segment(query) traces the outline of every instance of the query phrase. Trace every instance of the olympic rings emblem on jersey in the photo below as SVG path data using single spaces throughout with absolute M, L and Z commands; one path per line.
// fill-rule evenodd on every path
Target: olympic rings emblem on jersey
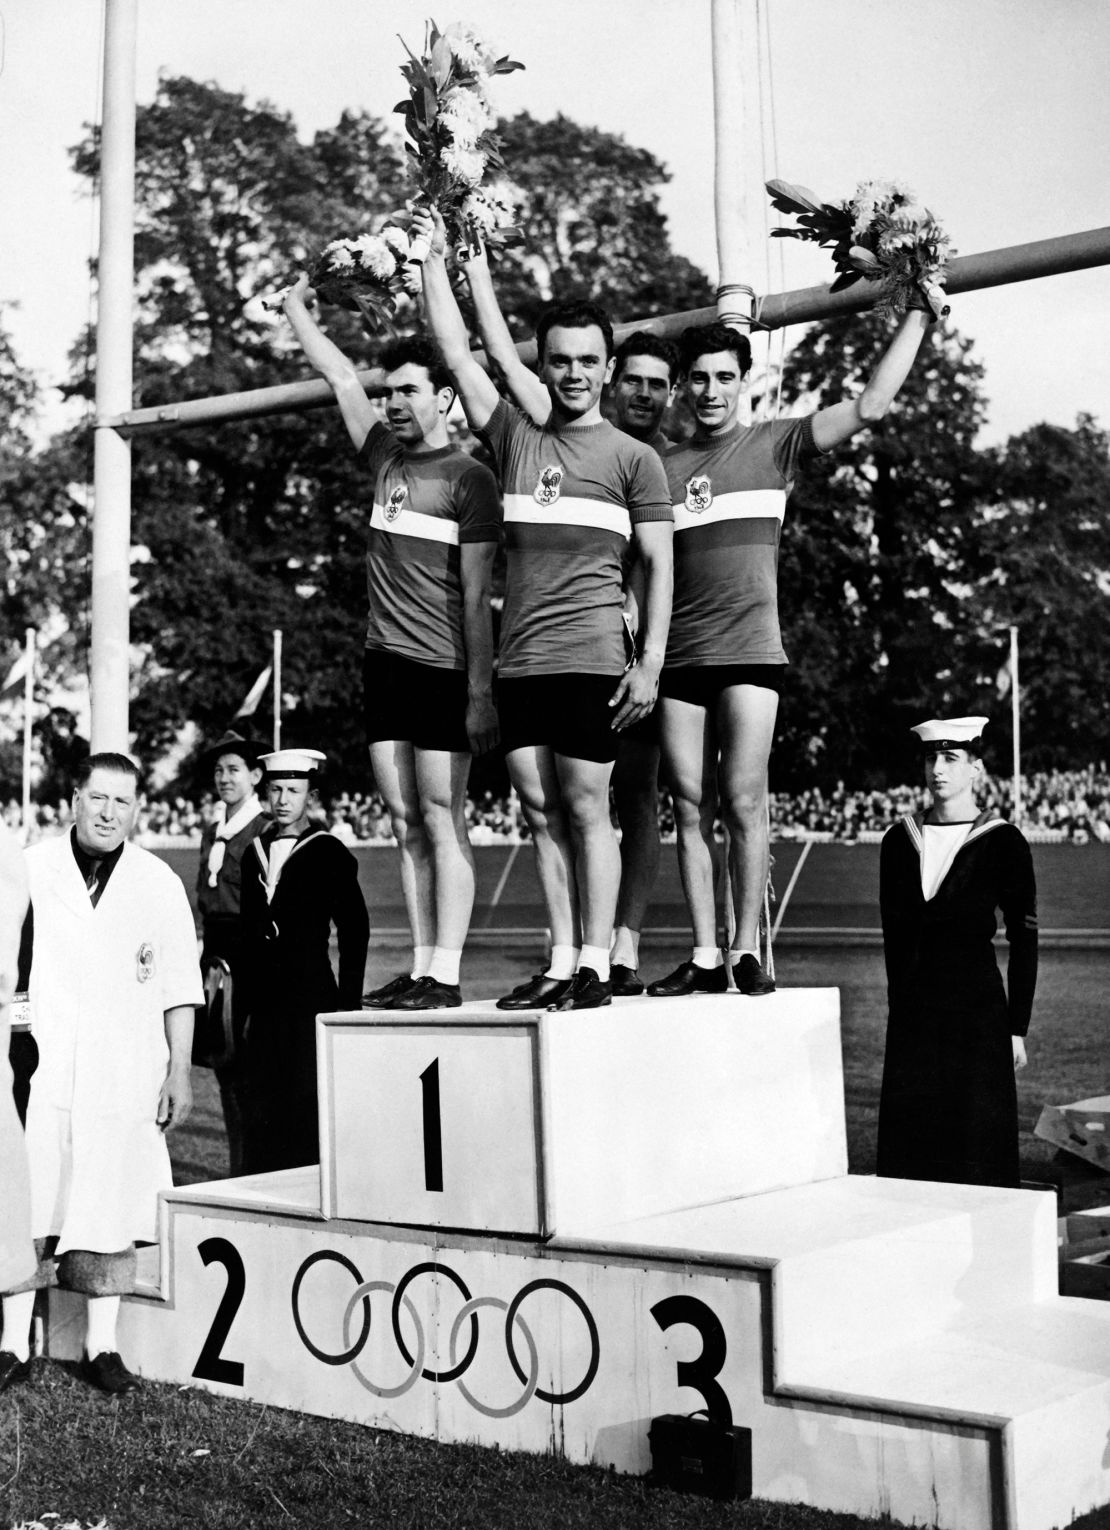
M 397 519 L 403 507 L 408 496 L 408 485 L 400 484 L 394 487 L 384 508 L 384 517 L 387 523 L 391 523 Z
M 533 492 L 533 498 L 541 506 L 548 507 L 554 504 L 560 497 L 561 487 L 565 474 L 564 468 L 557 464 L 551 464 L 542 469 Z
M 296 1273 L 291 1294 L 294 1323 L 302 1343 L 317 1360 L 329 1366 L 349 1365 L 362 1386 L 378 1397 L 393 1399 L 405 1394 L 422 1378 L 437 1383 L 456 1382 L 462 1395 L 475 1410 L 491 1418 L 507 1418 L 521 1411 L 534 1396 L 552 1405 L 571 1403 L 586 1392 L 596 1376 L 601 1355 L 597 1324 L 587 1304 L 569 1285 L 551 1278 L 539 1278 L 526 1283 L 509 1302 L 494 1296 L 472 1297 L 464 1279 L 443 1263 L 422 1262 L 411 1267 L 397 1283 L 383 1280 L 364 1281 L 354 1262 L 338 1252 L 322 1250 L 307 1256 Z M 583 1316 L 589 1333 L 590 1357 L 584 1375 L 576 1385 L 560 1392 L 539 1387 L 540 1360 L 536 1340 L 519 1309 L 529 1296 L 545 1288 L 566 1296 Z M 302 1282 L 313 1266 L 326 1260 L 339 1264 L 357 1283 L 347 1303 L 342 1320 L 343 1349 L 333 1353 L 319 1348 L 308 1336 L 299 1311 Z M 509 1364 L 523 1388 L 518 1398 L 503 1407 L 484 1403 L 471 1392 L 461 1379 L 475 1358 L 479 1342 L 478 1310 L 491 1308 L 505 1313 L 504 1338 Z M 447 1369 L 425 1368 L 426 1340 L 423 1323 L 407 1291 L 412 1282 L 423 1275 L 442 1276 L 455 1285 L 464 1301 L 450 1328 Z M 402 1381 L 392 1386 L 381 1385 L 365 1374 L 358 1361 L 371 1333 L 371 1295 L 376 1292 L 392 1293 L 391 1320 L 393 1339 L 409 1371 Z M 415 1334 L 415 1352 L 410 1352 L 400 1329 L 402 1305 Z M 527 1372 L 521 1363 L 514 1335 L 518 1329 L 528 1354 Z M 469 1322 L 469 1338 L 461 1359 L 457 1356 L 462 1328 Z M 355 1312 L 361 1302 L 362 1314 L 354 1338 Z
M 699 514 L 707 510 L 713 504 L 713 498 L 711 480 L 709 475 L 698 477 L 693 477 L 685 484 L 685 508 L 692 513 Z

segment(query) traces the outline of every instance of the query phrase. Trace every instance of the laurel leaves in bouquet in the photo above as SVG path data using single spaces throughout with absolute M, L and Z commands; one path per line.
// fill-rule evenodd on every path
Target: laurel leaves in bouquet
M 836 276 L 829 291 L 842 291 L 861 279 L 879 284 L 876 311 L 894 318 L 923 296 L 937 318 L 945 311 L 939 291 L 945 277 L 948 259 L 955 253 L 949 239 L 929 209 L 920 204 L 911 190 L 902 183 L 870 180 L 858 184 L 854 197 L 835 204 L 823 201 L 805 187 L 778 179 L 765 183 L 774 209 L 795 216 L 798 226 L 773 230 L 771 237 L 805 239 L 831 250 Z
M 441 32 L 433 21 L 428 21 L 423 54 L 417 57 L 402 39 L 409 60 L 400 67 L 410 94 L 394 108 L 404 119 L 407 152 L 411 158 L 420 195 L 439 206 L 452 245 L 470 246 L 477 235 L 493 249 L 519 240 L 521 233 L 514 220 L 514 198 L 502 179 L 504 161 L 488 84 L 493 77 L 523 69 L 524 65 L 497 51 L 467 23 L 455 22 Z

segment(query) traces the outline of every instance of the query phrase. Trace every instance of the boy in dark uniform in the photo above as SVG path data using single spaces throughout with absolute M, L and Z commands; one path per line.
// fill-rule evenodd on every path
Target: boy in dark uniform
M 981 733 L 987 718 L 970 717 L 920 724 L 914 729 L 926 749 L 925 778 L 934 801 L 926 814 L 903 818 L 884 838 L 881 855 L 880 900 L 888 981 L 889 1015 L 878 1129 L 878 1172 L 881 1176 L 1016 1187 L 1020 1183 L 1015 1072 L 1026 1064 L 1024 1040 L 1030 1021 L 1037 971 L 1036 890 L 1030 848 L 1018 829 L 992 812 L 978 812 L 974 791 L 983 770 Z M 1005 986 L 992 947 L 1000 908 L 1010 949 Z
M 316 771 L 326 757 L 317 750 L 286 749 L 262 756 L 273 823 L 250 847 L 243 866 L 242 911 L 244 946 L 239 996 L 247 1014 L 244 1066 L 244 1173 L 257 1173 L 318 1162 L 315 1018 L 318 1013 L 359 1008 L 370 928 L 355 857 L 340 841 L 310 819 Z M 328 946 L 333 924 L 338 941 L 338 981 L 332 969 Z
M 230 1175 L 242 1172 L 241 1028 L 234 1016 L 234 984 L 241 948 L 240 905 L 243 856 L 268 823 L 256 792 L 262 777 L 255 742 L 230 729 L 204 756 L 213 769 L 215 786 L 222 809 L 203 830 L 195 900 L 202 919 L 203 948 L 201 962 L 207 1005 L 207 1020 L 199 1020 L 194 1061 L 213 1060 L 228 1138 Z

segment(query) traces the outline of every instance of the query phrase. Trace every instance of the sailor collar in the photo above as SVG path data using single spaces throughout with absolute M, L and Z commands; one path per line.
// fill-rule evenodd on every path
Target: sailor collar
M 993 830 L 1006 824 L 1007 820 L 1003 819 L 994 808 L 982 811 L 973 821 L 971 828 L 959 849 L 957 855 L 969 844 Z M 901 821 L 918 855 L 923 853 L 923 840 L 924 814 L 920 812 L 914 815 L 906 815 Z
M 267 831 L 252 841 L 252 848 L 265 872 L 269 869 L 268 853 L 269 847 L 279 836 Z M 309 841 L 321 835 L 325 835 L 329 832 L 320 825 L 310 825 L 301 835 L 297 836 L 285 864 Z

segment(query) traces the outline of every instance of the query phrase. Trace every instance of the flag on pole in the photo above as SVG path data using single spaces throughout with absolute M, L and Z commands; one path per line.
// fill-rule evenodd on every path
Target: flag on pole
M 22 685 L 28 672 L 29 662 L 28 650 L 24 648 L 10 668 L 0 685 L 0 695 L 4 695 Z
M 1004 699 L 1010 692 L 1013 680 L 1011 656 L 1009 654 L 998 672 L 996 678 L 996 692 L 999 700 Z
M 253 716 L 256 711 L 272 675 L 272 665 L 267 665 L 260 674 L 250 688 L 246 696 L 234 716 L 233 721 Z

